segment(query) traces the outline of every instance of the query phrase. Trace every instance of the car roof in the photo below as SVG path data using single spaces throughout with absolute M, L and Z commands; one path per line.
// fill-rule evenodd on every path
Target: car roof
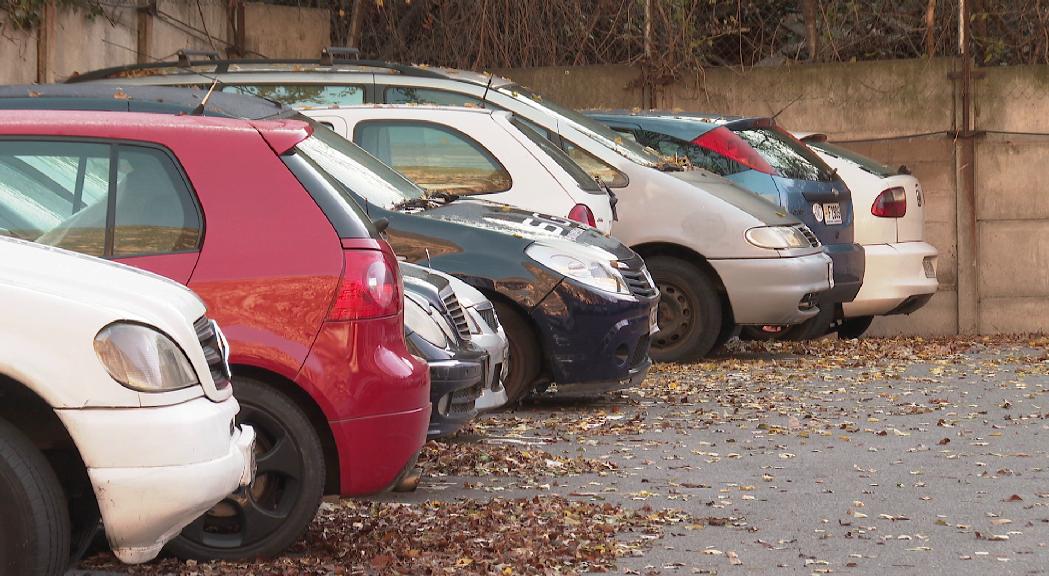
M 190 75 L 206 77 L 240 73 L 294 73 L 298 76 L 304 73 L 330 74 L 335 73 L 356 73 L 437 78 L 460 81 L 499 88 L 514 84 L 512 80 L 491 74 L 444 67 L 415 64 L 404 64 L 385 61 L 354 58 L 337 58 L 330 55 L 336 49 L 326 48 L 318 59 L 220 59 L 216 53 L 203 53 L 186 50 L 177 51 L 177 60 L 105 68 L 73 76 L 66 82 L 75 83 L 96 80 L 155 76 Z
M 286 118 L 295 115 L 294 110 L 281 104 L 256 97 L 222 92 L 199 88 L 176 88 L 152 86 L 121 86 L 109 84 L 32 84 L 22 85 L 0 86 L 0 109 L 15 110 L 87 110 L 178 114 L 258 120 Z M 199 105 L 206 98 L 202 111 Z
M 0 134 L 37 136 L 92 137 L 120 139 L 126 138 L 147 140 L 174 132 L 203 132 L 212 137 L 220 135 L 224 130 L 231 135 L 249 132 L 262 136 L 277 154 L 282 154 L 312 134 L 313 128 L 307 121 L 295 119 L 257 120 L 217 117 L 205 117 L 181 114 L 166 114 L 114 111 L 80 110 L 0 110 Z

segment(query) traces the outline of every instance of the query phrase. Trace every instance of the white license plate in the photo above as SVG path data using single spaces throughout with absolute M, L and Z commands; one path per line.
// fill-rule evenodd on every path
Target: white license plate
M 825 217 L 825 223 L 828 225 L 836 225 L 842 223 L 842 217 L 840 205 L 839 203 L 826 203 L 822 205 Z
M 658 305 L 653 307 L 650 313 L 650 334 L 655 334 L 659 329 L 657 323 L 658 309 Z

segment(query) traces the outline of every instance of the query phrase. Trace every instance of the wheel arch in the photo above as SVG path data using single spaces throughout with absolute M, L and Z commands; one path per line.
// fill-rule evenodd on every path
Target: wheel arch
M 484 296 L 494 303 L 498 301 L 511 307 L 519 313 L 525 320 L 535 336 L 536 341 L 540 343 L 539 350 L 542 360 L 542 368 L 540 372 L 540 379 L 544 378 L 549 379 L 551 376 L 549 372 L 550 359 L 547 354 L 547 346 L 543 345 L 544 341 L 544 337 L 542 332 L 531 315 L 530 311 L 512 299 L 496 291 L 485 288 L 477 288 Z
M 731 329 L 735 327 L 734 312 L 725 285 L 717 272 L 704 256 L 688 247 L 677 244 L 665 242 L 652 242 L 630 247 L 645 259 L 655 256 L 667 256 L 676 258 L 692 264 L 696 266 L 705 273 L 714 281 L 723 310 L 728 313 L 722 315 L 722 330 Z
M 51 405 L 30 386 L 10 375 L 0 373 L 0 417 L 15 426 L 42 452 L 61 484 L 69 505 L 70 518 L 73 523 L 73 535 L 91 529 L 98 521 L 98 509 L 96 496 L 88 475 L 86 465 L 72 436 Z
M 234 377 L 233 381 L 234 395 L 236 395 L 236 380 L 238 376 L 249 377 L 271 386 L 290 400 L 303 411 L 316 432 L 321 443 L 326 465 L 326 473 L 324 490 L 325 494 L 338 494 L 340 490 L 340 460 L 338 448 L 328 421 L 319 405 L 307 391 L 284 376 L 257 366 L 245 364 L 233 364 L 231 367 Z

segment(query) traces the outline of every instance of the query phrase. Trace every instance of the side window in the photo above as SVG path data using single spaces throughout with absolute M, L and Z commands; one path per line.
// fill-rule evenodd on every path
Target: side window
M 344 106 L 364 104 L 364 87 L 351 85 L 265 84 L 242 84 L 240 85 L 226 85 L 221 89 L 225 92 L 230 92 L 262 97 L 294 107 L 325 106 L 337 105 Z
M 625 187 L 629 182 L 625 174 L 569 141 L 562 138 L 562 147 L 569 157 L 589 174 L 599 179 L 606 185 L 613 188 Z
M 104 256 L 106 241 L 106 220 L 109 186 L 111 145 L 76 142 L 0 141 L 0 234 L 60 247 L 96 256 Z
M 467 95 L 441 90 L 411 87 L 387 87 L 384 92 L 385 104 L 420 104 L 454 106 L 475 107 L 483 107 L 482 100 Z
M 101 143 L 41 141 L 0 141 L 0 233 L 96 256 L 115 257 L 176 252 L 195 249 L 200 241 L 201 219 L 188 187 L 170 156 L 157 149 L 137 146 L 115 146 Z M 111 213 L 113 228 L 106 228 Z
M 468 136 L 448 127 L 426 122 L 403 122 L 368 121 L 357 124 L 354 134 L 354 142 L 428 191 L 465 195 L 473 195 L 503 192 L 509 190 L 512 184 L 510 175 L 492 154 Z
M 200 216 L 187 183 L 169 155 L 159 149 L 134 146 L 119 146 L 118 180 L 115 207 L 113 257 L 179 252 L 196 249 L 199 243 L 201 228 Z

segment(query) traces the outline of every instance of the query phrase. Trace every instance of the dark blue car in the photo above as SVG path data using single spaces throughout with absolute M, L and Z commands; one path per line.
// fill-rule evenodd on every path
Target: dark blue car
M 861 246 L 854 243 L 853 209 L 850 190 L 839 176 L 816 154 L 769 118 L 744 118 L 713 115 L 659 113 L 595 112 L 590 115 L 643 145 L 650 147 L 665 155 L 683 158 L 695 166 L 723 176 L 781 206 L 808 226 L 816 235 L 833 261 L 835 287 L 823 295 L 820 303 L 821 314 L 807 322 L 782 334 L 798 340 L 821 336 L 834 327 L 841 317 L 841 303 L 853 301 L 860 288 L 864 273 L 864 253 Z

